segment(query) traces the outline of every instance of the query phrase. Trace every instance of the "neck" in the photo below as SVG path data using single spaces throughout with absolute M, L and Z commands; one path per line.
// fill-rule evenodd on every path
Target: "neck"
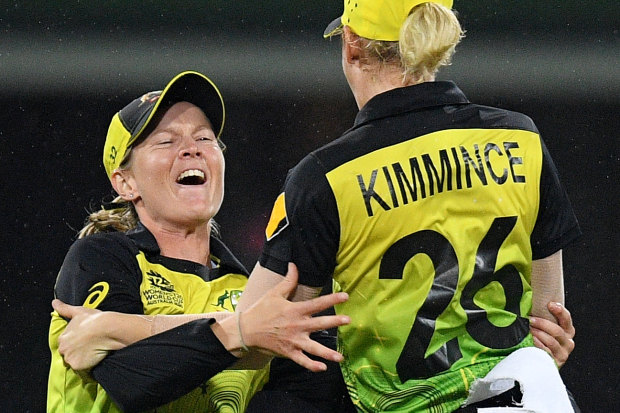
M 401 69 L 395 66 L 377 64 L 355 72 L 353 74 L 350 85 L 359 109 L 365 106 L 368 101 L 377 95 L 397 88 L 423 83 L 425 79 L 404 78 Z
M 404 77 L 401 66 L 377 63 L 359 63 L 355 65 L 348 66 L 347 80 L 359 109 L 363 108 L 369 100 L 376 96 L 389 90 L 407 86 L 417 85 L 426 81 L 434 81 L 435 77 L 425 80 L 422 78 Z
M 163 225 L 153 222 L 146 222 L 142 221 L 143 225 L 153 234 L 159 246 L 161 255 L 167 257 L 186 260 L 198 263 L 204 265 L 209 265 L 210 261 L 210 236 L 211 228 L 210 223 L 192 228 L 180 228 Z

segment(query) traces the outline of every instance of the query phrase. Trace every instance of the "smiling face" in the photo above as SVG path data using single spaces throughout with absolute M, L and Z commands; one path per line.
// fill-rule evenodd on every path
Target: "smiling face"
M 133 201 L 140 220 L 148 226 L 155 225 L 172 230 L 179 229 L 191 229 L 209 222 L 219 210 L 223 199 L 224 185 L 224 158 L 211 125 L 203 112 L 196 106 L 187 102 L 178 102 L 168 109 L 153 131 L 141 142 L 132 148 L 128 165 L 123 169 L 118 169 L 113 173 L 112 182 L 115 189 L 124 199 Z

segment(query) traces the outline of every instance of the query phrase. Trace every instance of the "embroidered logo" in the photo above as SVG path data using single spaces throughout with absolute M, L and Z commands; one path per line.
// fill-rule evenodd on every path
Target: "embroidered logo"
M 229 311 L 229 307 L 232 307 L 233 312 L 235 310 L 241 296 L 243 290 L 225 290 L 224 294 L 220 295 L 217 302 L 216 306 Z
M 162 276 L 162 275 L 151 269 L 147 273 L 147 278 L 151 286 L 143 292 L 143 293 L 148 305 L 161 304 L 161 303 L 172 304 L 177 306 L 183 308 L 184 304 L 184 300 L 182 295 L 175 291 L 175 286 L 167 279 Z

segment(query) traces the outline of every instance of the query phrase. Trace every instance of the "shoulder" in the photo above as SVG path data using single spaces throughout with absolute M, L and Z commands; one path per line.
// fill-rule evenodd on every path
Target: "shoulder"
M 134 243 L 124 233 L 116 232 L 114 233 L 107 233 L 93 234 L 75 241 L 70 248 L 65 258 L 59 273 L 57 284 L 66 279 L 74 279 L 78 277 L 87 278 L 104 278 L 119 274 L 126 274 L 134 271 L 137 266 L 136 257 L 138 250 Z
M 138 250 L 134 242 L 123 232 L 112 232 L 108 233 L 101 233 L 93 234 L 77 240 L 72 244 L 69 250 L 68 256 L 77 256 L 86 258 L 95 259 L 99 256 L 118 256 L 123 257 L 129 255 L 134 257 Z
M 477 114 L 477 119 L 473 119 L 474 122 L 480 122 L 481 127 L 492 128 L 515 129 L 538 133 L 538 130 L 533 120 L 528 115 L 515 111 L 489 106 L 473 104 L 464 106 L 463 110 Z
M 110 296 L 117 291 L 134 291 L 140 280 L 140 271 L 135 257 L 138 251 L 132 241 L 122 232 L 93 234 L 77 240 L 71 246 L 59 271 L 55 286 L 55 293 L 57 297 L 70 304 L 81 305 L 94 288 L 99 286 Z M 104 307 L 108 309 L 113 307 Z

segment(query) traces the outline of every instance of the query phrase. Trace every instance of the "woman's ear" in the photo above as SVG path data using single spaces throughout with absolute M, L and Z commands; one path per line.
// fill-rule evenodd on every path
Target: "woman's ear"
M 136 189 L 132 183 L 131 177 L 127 170 L 116 169 L 113 172 L 110 179 L 112 185 L 114 189 L 119 195 L 123 200 L 130 202 L 136 200 L 138 196 L 136 192 Z
M 348 26 L 344 26 L 343 29 L 342 39 L 343 43 L 343 55 L 347 63 L 352 64 L 356 64 L 360 60 L 362 52 L 360 45 L 360 37 L 352 31 Z

